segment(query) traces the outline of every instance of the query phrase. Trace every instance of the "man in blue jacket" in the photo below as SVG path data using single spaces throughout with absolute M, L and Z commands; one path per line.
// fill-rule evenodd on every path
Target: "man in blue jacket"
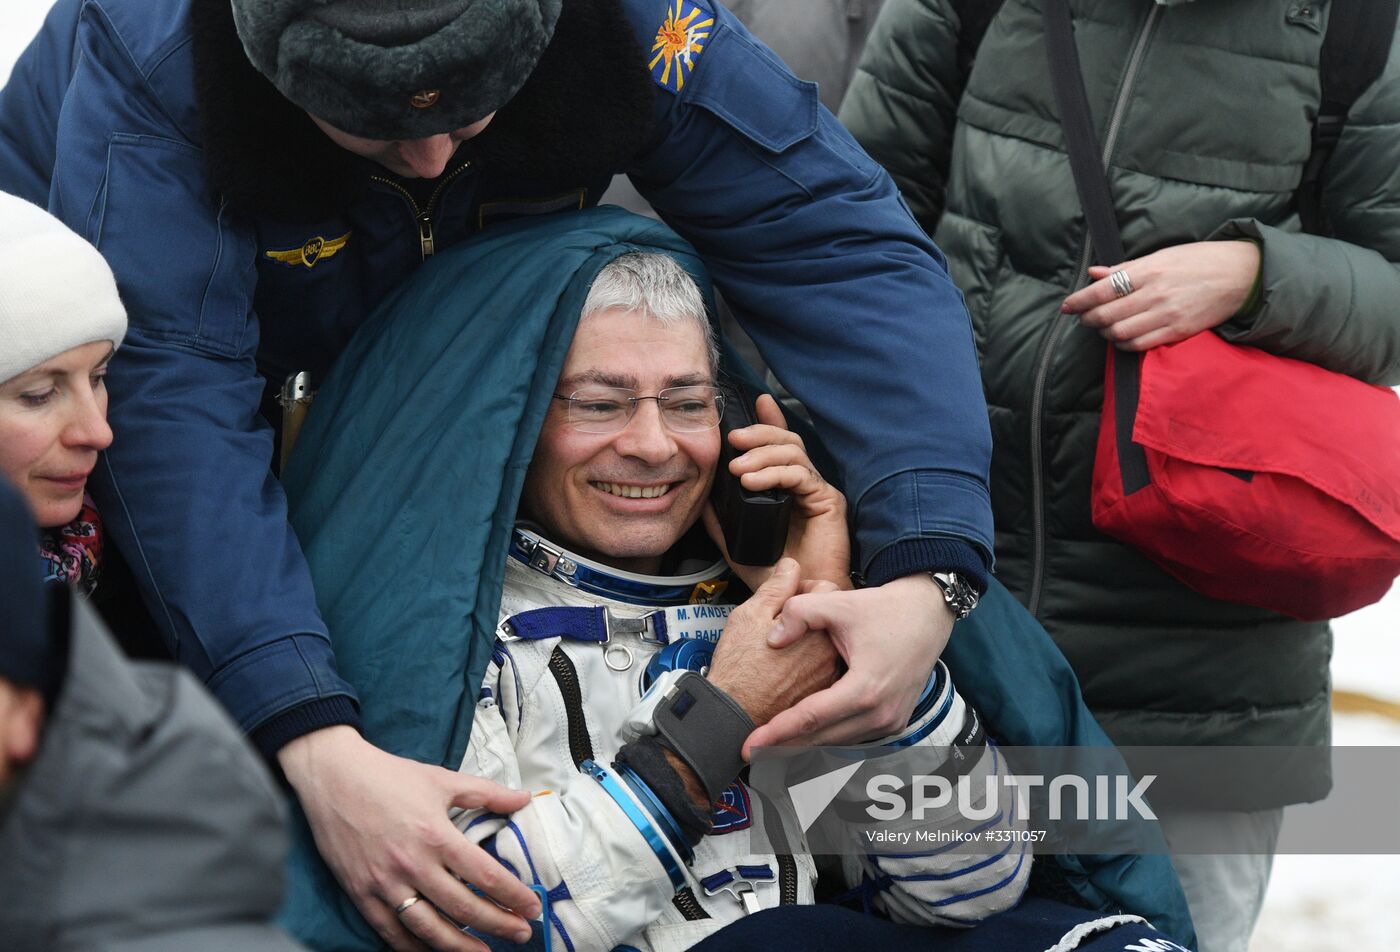
M 535 899 L 452 833 L 445 805 L 516 807 L 520 794 L 382 753 L 358 737 L 354 694 L 341 678 L 270 461 L 275 392 L 297 370 L 319 379 L 372 308 L 433 253 L 503 219 L 593 204 L 614 171 L 626 171 L 662 216 L 696 246 L 779 379 L 810 408 L 834 453 L 855 518 L 860 565 L 870 589 L 793 598 L 780 623 L 786 638 L 810 626 L 827 628 L 848 660 L 849 674 L 755 734 L 754 742 L 851 740 L 884 733 L 905 720 L 954 621 L 985 585 L 992 536 L 986 484 L 990 445 L 969 324 L 937 251 L 908 214 L 889 179 L 819 106 L 816 87 L 796 79 L 727 12 L 706 0 L 446 0 L 392 5 L 368 0 L 159 0 L 60 0 L 0 96 L 0 186 L 45 204 L 107 255 L 132 318 L 129 338 L 111 374 L 111 417 L 117 436 L 93 487 L 106 519 L 175 655 L 196 671 L 268 755 L 275 755 L 306 807 L 323 854 L 367 918 L 396 950 L 418 947 L 393 914 L 406 885 L 460 921 L 509 936 L 522 924 L 464 889 L 451 872 L 526 916 Z

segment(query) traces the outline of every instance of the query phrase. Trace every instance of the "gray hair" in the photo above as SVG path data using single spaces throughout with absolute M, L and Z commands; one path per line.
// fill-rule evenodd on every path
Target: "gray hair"
M 652 252 L 629 252 L 613 260 L 600 271 L 590 289 L 581 312 L 581 320 L 592 314 L 614 309 L 644 312 L 664 326 L 672 326 L 685 321 L 697 322 L 702 329 L 712 373 L 718 372 L 719 348 L 716 333 L 707 313 L 703 295 L 692 277 L 669 255 Z

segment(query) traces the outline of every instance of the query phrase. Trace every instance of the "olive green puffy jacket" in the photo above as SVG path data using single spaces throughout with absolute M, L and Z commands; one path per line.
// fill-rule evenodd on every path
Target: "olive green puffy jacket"
M 1164 574 L 1139 554 L 1098 534 L 1090 521 L 1089 488 L 1102 393 L 1105 342 L 1058 306 L 1084 278 L 1086 235 L 1051 92 L 1038 0 L 1007 0 L 987 31 L 968 77 L 957 66 L 958 17 L 947 0 L 888 0 L 840 115 L 865 148 L 894 175 L 916 215 L 944 249 L 973 319 L 995 442 L 992 478 L 999 576 L 1046 625 L 1079 674 L 1089 704 L 1119 744 L 1324 744 L 1329 740 L 1329 627 L 1199 596 Z M 1166 5 L 1144 0 L 1071 0 L 1085 85 L 1129 259 L 1187 241 L 1249 237 L 1262 247 L 1261 303 L 1217 328 L 1223 336 L 1386 385 L 1400 382 L 1400 197 L 1400 65 L 1393 54 L 1381 78 L 1357 100 L 1326 174 L 1324 200 L 1337 238 L 1301 234 L 1295 200 L 1319 98 L 1318 62 L 1328 0 L 1204 0 Z M 1327 779 L 1292 778 L 1279 783 L 1279 803 L 1320 794 Z

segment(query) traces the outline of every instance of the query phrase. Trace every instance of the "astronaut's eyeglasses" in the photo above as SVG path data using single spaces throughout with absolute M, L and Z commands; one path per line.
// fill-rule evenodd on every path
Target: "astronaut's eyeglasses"
M 574 391 L 571 395 L 554 394 L 553 399 L 567 403 L 567 421 L 575 429 L 585 433 L 604 434 L 623 430 L 636 411 L 639 402 L 649 400 L 656 401 L 663 422 L 669 430 L 679 433 L 700 432 L 717 427 L 723 411 L 723 398 L 714 386 L 687 386 L 662 389 L 653 396 L 642 396 L 630 388 L 590 386 Z

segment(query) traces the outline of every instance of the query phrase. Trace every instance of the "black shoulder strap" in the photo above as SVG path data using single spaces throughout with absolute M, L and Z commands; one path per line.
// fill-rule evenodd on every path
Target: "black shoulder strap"
M 1117 265 L 1126 258 L 1104 166 L 1094 131 L 1075 43 L 1069 0 L 1043 0 L 1043 19 L 1052 90 L 1060 115 L 1060 122 L 1073 175 L 1097 264 Z M 1139 393 L 1139 354 L 1119 351 L 1110 344 L 1108 351 L 1113 370 L 1115 432 L 1121 480 L 1126 495 L 1148 486 L 1150 479 L 1143 448 L 1131 440 Z
M 950 5 L 959 18 L 957 53 L 959 66 L 964 76 L 968 74 L 981 42 L 991 22 L 1001 7 L 1004 0 L 950 0 Z
M 1313 131 L 1311 152 L 1298 191 L 1298 208 L 1305 232 L 1325 234 L 1330 230 L 1321 203 L 1322 173 L 1341 135 L 1349 110 L 1363 92 L 1375 82 L 1385 66 L 1394 37 L 1400 0 L 1331 0 L 1327 28 L 1319 57 L 1320 103 Z
M 1110 266 L 1122 263 L 1125 254 L 1102 159 L 1099 152 L 1081 72 L 1068 0 L 1043 0 L 1043 18 L 1052 90 L 1060 115 L 1060 123 L 1073 176 L 1097 263 Z

